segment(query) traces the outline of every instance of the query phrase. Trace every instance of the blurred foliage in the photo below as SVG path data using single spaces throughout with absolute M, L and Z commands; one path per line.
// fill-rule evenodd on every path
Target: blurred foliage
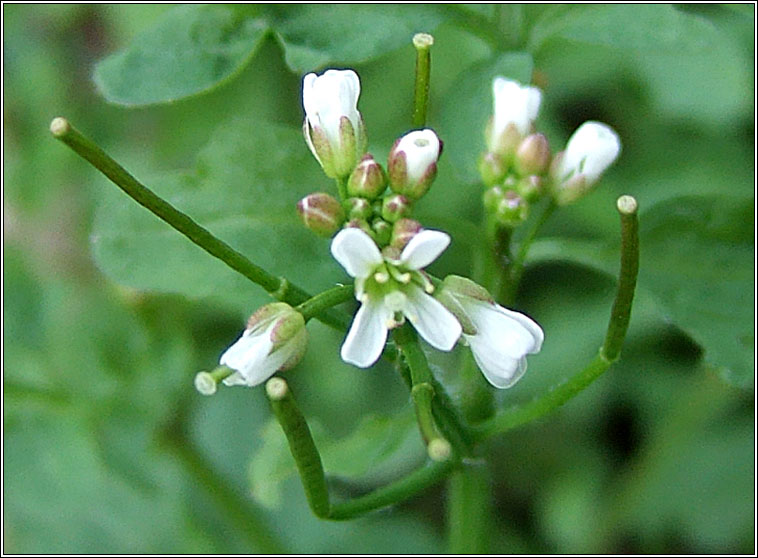
M 612 299 L 618 247 L 617 195 L 631 193 L 641 202 L 642 252 L 640 287 L 622 360 L 594 385 L 550 417 L 493 440 L 487 450 L 492 458 L 497 517 L 492 552 L 623 553 L 750 553 L 754 538 L 754 246 L 753 9 L 751 5 L 328 6 L 4 5 L 4 551 L 16 553 L 229 553 L 261 552 L 432 553 L 444 551 L 443 486 L 400 506 L 348 523 L 328 523 L 312 517 L 275 429 L 262 390 L 226 389 L 207 399 L 192 390 L 193 373 L 212 366 L 265 295 L 143 211 L 46 133 L 51 118 L 63 114 L 145 182 L 252 258 L 313 291 L 345 278 L 328 256 L 328 242 L 310 238 L 289 209 L 305 192 L 330 188 L 297 132 L 302 120 L 299 92 L 301 73 L 329 66 L 355 67 L 362 79 L 361 105 L 373 153 L 380 159 L 409 124 L 413 82 L 413 32 L 434 32 L 430 123 L 447 142 L 438 181 L 420 209 L 425 223 L 450 230 L 454 240 L 435 272 L 466 272 L 476 235 L 480 195 L 473 171 L 490 105 L 489 83 L 495 72 L 533 81 L 546 92 L 538 126 L 558 146 L 587 118 L 609 122 L 623 139 L 622 157 L 594 193 L 551 218 L 536 245 L 517 305 L 539 321 L 546 332 L 546 345 L 518 386 L 496 394 L 501 407 L 529 399 L 568 377 L 588 360 L 601 342 Z M 414 430 L 407 431 L 408 395 L 399 377 L 386 365 L 359 371 L 338 360 L 339 334 L 313 323 L 307 359 L 286 375 L 318 433 L 334 487 L 349 494 L 405 470 L 419 459 Z M 447 355 L 433 354 L 434 368 L 454 391 Z M 242 497 L 242 522 L 223 494 Z

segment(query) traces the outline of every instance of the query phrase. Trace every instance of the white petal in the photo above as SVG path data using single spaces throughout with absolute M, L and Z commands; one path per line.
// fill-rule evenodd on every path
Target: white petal
M 246 330 L 243 334 L 221 357 L 220 364 L 235 370 L 244 380 L 243 384 L 251 386 L 256 385 L 271 376 L 283 362 L 277 363 L 280 350 L 270 356 L 269 355 L 273 345 L 269 334 L 271 327 L 261 330 Z M 229 376 L 227 385 L 239 384 L 239 378 Z
M 375 267 L 383 262 L 379 249 L 369 235 L 360 229 L 351 227 L 343 229 L 333 238 L 331 245 L 331 251 L 333 256 L 352 277 L 365 278 L 371 275 Z
M 512 386 L 522 377 L 526 370 L 527 366 L 526 357 L 516 358 L 508 357 L 495 350 L 488 344 L 476 339 L 479 336 L 465 336 L 471 348 L 475 360 L 483 374 L 490 384 L 497 388 L 504 389 Z
M 517 321 L 531 333 L 534 342 L 529 354 L 535 354 L 540 352 L 544 338 L 544 333 L 541 327 L 533 320 L 524 314 L 504 308 L 499 306 L 499 311 L 504 314 Z
M 480 301 L 475 301 L 466 305 L 466 310 L 477 330 L 476 343 L 488 346 L 504 358 L 513 358 L 518 359 L 529 353 L 536 352 L 535 349 L 541 341 L 541 336 L 535 337 L 531 329 L 523 325 L 521 321 L 505 312 L 503 308 L 498 305 Z
M 423 230 L 413 236 L 401 253 L 400 263 L 409 269 L 418 270 L 423 268 L 431 263 L 446 249 L 450 242 L 450 236 L 441 231 L 431 230 Z
M 451 312 L 446 309 L 441 303 L 426 293 L 421 288 L 414 285 L 407 292 L 408 299 L 406 308 L 403 312 L 421 336 L 432 346 L 443 351 L 451 351 L 462 332 L 461 325 Z
M 587 182 L 591 184 L 598 180 L 601 174 L 613 163 L 620 153 L 621 147 L 620 139 L 614 130 L 604 124 L 592 121 L 588 121 L 581 125 L 570 138 L 563 156 L 559 164 L 558 177 L 564 180 L 576 174 L 581 174 L 585 176 Z
M 341 358 L 346 362 L 362 368 L 369 367 L 379 359 L 387 339 L 387 323 L 392 314 L 380 302 L 368 300 L 359 308 L 355 316 L 350 329 L 341 349 Z
M 493 106 L 494 112 L 492 134 L 493 145 L 509 124 L 513 124 L 522 136 L 528 135 L 531 123 L 536 119 L 541 101 L 541 92 L 537 87 L 523 86 L 516 81 L 498 77 L 493 80 Z
M 440 143 L 438 136 L 432 129 L 425 129 L 411 132 L 403 136 L 398 143 L 394 150 L 396 153 L 404 152 L 406 157 L 406 170 L 409 182 L 417 182 L 422 178 L 431 164 L 436 163 L 439 157 Z

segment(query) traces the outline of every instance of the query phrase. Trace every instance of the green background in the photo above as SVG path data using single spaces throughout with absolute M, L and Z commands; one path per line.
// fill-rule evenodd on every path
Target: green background
M 538 125 L 557 151 L 577 126 L 590 118 L 613 125 L 623 141 L 622 156 L 593 193 L 552 217 L 535 244 L 516 307 L 534 317 L 546 331 L 546 344 L 516 388 L 495 394 L 500 408 L 531 399 L 578 370 L 600 345 L 612 302 L 619 241 L 615 198 L 630 193 L 640 201 L 641 269 L 631 328 L 620 362 L 581 395 L 550 416 L 490 442 L 496 516 L 489 550 L 494 553 L 748 553 L 754 551 L 754 66 L 752 5 L 523 6 L 295 6 L 5 5 L 4 15 L 4 441 L 4 551 L 15 553 L 215 553 L 254 552 L 435 553 L 445 551 L 444 485 L 429 490 L 403 505 L 344 524 L 313 518 L 261 389 L 224 389 L 206 399 L 191 388 L 195 371 L 211 368 L 266 295 L 156 220 L 48 134 L 49 120 L 63 114 L 147 184 L 261 265 L 314 292 L 347 278 L 328 255 L 328 241 L 311 236 L 298 223 L 293 204 L 309 191 L 331 189 L 300 137 L 302 74 L 327 67 L 354 67 L 362 78 L 360 108 L 367 125 L 370 152 L 383 161 L 393 141 L 410 127 L 414 55 L 409 39 L 420 30 L 434 33 L 429 123 L 446 142 L 438 180 L 418 209 L 424 224 L 450 231 L 454 243 L 432 270 L 467 274 L 481 208 L 474 161 L 484 146 L 482 128 L 491 109 L 490 82 L 498 74 L 538 84 L 545 92 Z M 339 362 L 340 335 L 314 322 L 307 357 L 286 375 L 315 431 L 328 471 L 342 490 L 368 490 L 418 465 L 423 456 L 403 382 L 389 366 L 361 371 Z M 430 353 L 439 376 L 455 394 L 456 378 L 448 356 Z

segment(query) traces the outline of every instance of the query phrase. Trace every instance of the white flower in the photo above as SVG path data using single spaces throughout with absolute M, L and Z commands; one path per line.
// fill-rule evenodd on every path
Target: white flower
M 463 325 L 463 337 L 470 347 L 477 364 L 487 380 L 496 388 L 508 388 L 515 384 L 523 375 L 527 369 L 526 355 L 539 353 L 544 339 L 544 333 L 538 324 L 523 314 L 505 308 L 495 303 L 484 288 L 465 278 L 456 276 L 447 276 L 439 295 L 442 302 L 453 312 Z
M 285 303 L 278 302 L 269 304 L 261 308 L 252 315 L 242 336 L 221 356 L 220 364 L 236 371 L 222 381 L 228 386 L 237 385 L 255 386 L 265 381 L 277 371 L 291 368 L 299 361 L 303 354 L 307 343 L 307 333 L 303 316 Z
M 306 115 L 303 129 L 307 144 L 327 175 L 334 177 L 345 177 L 353 170 L 365 146 L 365 136 L 362 118 L 357 108 L 357 104 L 360 91 L 360 80 L 353 70 L 328 70 L 319 77 L 314 73 L 307 74 L 303 80 L 303 103 Z
M 450 242 L 449 236 L 441 231 L 423 230 L 415 235 L 403 249 L 398 259 L 385 259 L 368 233 L 356 228 L 346 228 L 339 232 L 332 241 L 331 250 L 334 257 L 355 280 L 355 295 L 361 304 L 341 349 L 342 360 L 363 368 L 371 366 L 380 356 L 387 339 L 388 329 L 398 326 L 407 318 L 423 338 L 432 346 L 443 351 L 451 350 L 461 334 L 461 326 L 453 315 L 439 302 L 430 295 L 434 288 L 420 270 L 434 261 Z
M 502 151 L 504 142 L 509 145 L 516 142 L 530 133 L 532 124 L 537 117 L 541 101 L 541 92 L 538 88 L 530 86 L 522 86 L 519 82 L 497 76 L 493 81 L 493 119 L 488 139 L 488 147 L 490 151 L 497 152 Z M 504 135 L 514 135 L 518 136 L 509 140 L 505 140 Z
M 574 133 L 569 140 L 565 151 L 560 158 L 555 174 L 556 181 L 565 182 L 576 177 L 582 176 L 586 185 L 592 185 L 599 179 L 602 174 L 617 158 L 621 149 L 620 139 L 614 130 L 601 122 L 588 121 L 581 125 Z

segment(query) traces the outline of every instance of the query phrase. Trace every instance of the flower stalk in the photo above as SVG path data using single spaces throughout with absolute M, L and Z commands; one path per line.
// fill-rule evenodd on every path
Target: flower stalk
M 267 291 L 274 298 L 292 305 L 300 304 L 311 297 L 307 292 L 291 283 L 283 277 L 275 276 L 254 263 L 142 184 L 91 140 L 79 132 L 64 118 L 58 117 L 51 122 L 50 129 L 54 137 L 61 141 L 90 163 L 130 197 L 204 250 Z M 346 315 L 328 310 L 324 315 L 317 317 L 324 323 L 338 329 L 344 329 L 349 323 Z

